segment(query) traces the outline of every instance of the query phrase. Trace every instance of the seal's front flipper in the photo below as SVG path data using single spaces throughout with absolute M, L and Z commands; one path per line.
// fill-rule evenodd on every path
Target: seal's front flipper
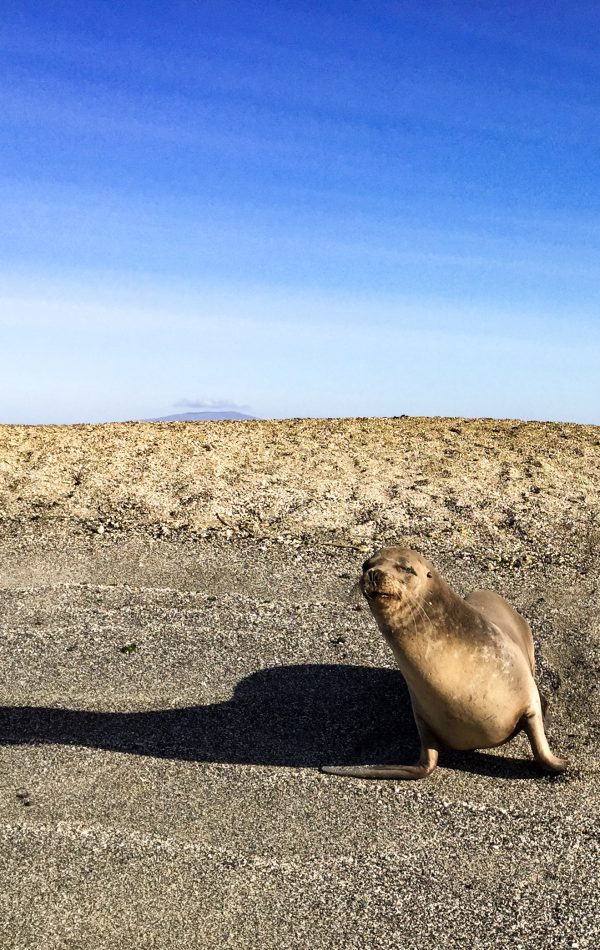
M 321 766 L 321 772 L 349 777 L 376 779 L 393 779 L 416 780 L 424 778 L 431 774 L 436 769 L 438 758 L 438 751 L 436 746 L 428 744 L 427 746 L 422 746 L 418 765 L 373 765 L 351 766 Z
M 417 765 L 413 766 L 407 765 L 366 765 L 362 766 L 322 766 L 320 771 L 329 774 L 351 777 L 373 779 L 396 779 L 415 780 L 427 777 L 433 770 L 425 766 Z
M 522 722 L 530 742 L 535 759 L 544 769 L 554 772 L 563 772 L 567 767 L 567 763 L 564 759 L 554 756 L 550 749 L 545 733 L 543 720 L 541 710 L 532 710 L 524 715 Z

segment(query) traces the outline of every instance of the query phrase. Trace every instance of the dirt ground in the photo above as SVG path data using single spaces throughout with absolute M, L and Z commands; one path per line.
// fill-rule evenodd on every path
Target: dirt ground
M 34 948 L 307 947 L 596 947 L 599 941 L 600 799 L 600 427 L 487 420 L 397 418 L 47 427 L 0 426 L 0 636 L 4 666 L 0 715 L 0 945 L 19 950 Z M 487 586 L 508 597 L 533 625 L 540 684 L 551 700 L 551 745 L 572 763 L 564 777 L 550 778 L 536 770 L 523 737 L 492 753 L 444 754 L 436 775 L 422 783 L 348 781 L 321 774 L 319 764 L 409 757 L 415 751 L 415 734 L 404 688 L 385 643 L 352 589 L 364 555 L 389 542 L 409 544 L 430 558 L 460 593 Z

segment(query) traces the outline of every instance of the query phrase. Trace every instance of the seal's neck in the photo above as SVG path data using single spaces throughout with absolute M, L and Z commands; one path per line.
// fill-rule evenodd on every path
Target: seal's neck
M 436 583 L 421 596 L 395 604 L 391 602 L 373 613 L 380 629 L 393 652 L 400 668 L 406 676 L 411 669 L 421 668 L 429 663 L 437 646 L 456 635 L 460 639 L 461 630 L 473 624 L 473 612 L 469 605 L 450 588 L 442 578 L 436 578 Z

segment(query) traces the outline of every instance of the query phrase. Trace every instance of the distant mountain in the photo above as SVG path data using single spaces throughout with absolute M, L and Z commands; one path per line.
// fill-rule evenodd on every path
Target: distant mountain
M 190 412 L 162 417 L 140 420 L 144 422 L 164 422 L 203 421 L 226 420 L 251 420 L 257 418 L 246 414 L 235 411 L 225 410 L 216 410 L 214 411 Z

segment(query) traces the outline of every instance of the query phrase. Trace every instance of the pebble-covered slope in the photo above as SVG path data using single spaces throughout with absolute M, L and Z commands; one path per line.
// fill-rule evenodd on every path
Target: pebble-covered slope
M 302 420 L 49 427 L 0 426 L 0 516 L 6 526 L 15 519 L 65 520 L 102 533 L 125 529 L 165 536 L 172 532 L 198 534 L 229 532 L 256 537 L 318 537 L 369 546 L 392 539 L 464 550 L 486 547 L 491 560 L 574 557 L 583 563 L 600 549 L 600 427 L 512 421 L 404 418 L 388 419 Z

